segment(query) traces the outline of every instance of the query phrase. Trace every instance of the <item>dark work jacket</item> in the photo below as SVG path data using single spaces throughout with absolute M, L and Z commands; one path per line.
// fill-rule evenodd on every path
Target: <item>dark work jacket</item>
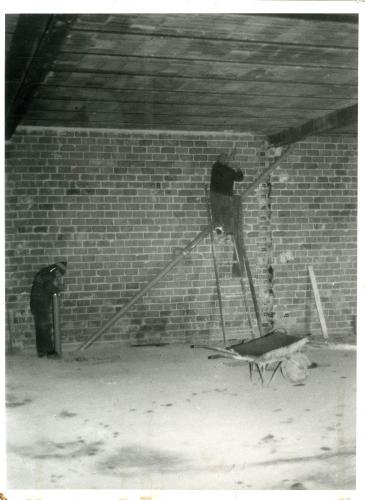
M 212 166 L 211 177 L 210 190 L 219 193 L 229 196 L 233 196 L 233 188 L 234 182 L 239 182 L 243 180 L 243 173 L 240 171 L 236 171 L 227 165 L 223 165 L 218 161 Z
M 58 281 L 55 274 L 55 266 L 53 265 L 42 269 L 36 274 L 34 278 L 30 296 L 30 308 L 33 315 L 43 314 L 49 311 L 52 301 L 52 295 L 60 290 Z

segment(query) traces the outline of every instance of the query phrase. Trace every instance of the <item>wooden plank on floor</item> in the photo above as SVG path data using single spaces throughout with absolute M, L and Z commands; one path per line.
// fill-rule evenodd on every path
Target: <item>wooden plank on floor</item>
M 326 323 L 319 292 L 315 275 L 312 265 L 308 265 L 308 269 L 311 282 L 314 294 L 314 296 L 318 313 L 322 331 L 323 335 L 323 336 L 327 341 L 328 337 L 328 332 Z

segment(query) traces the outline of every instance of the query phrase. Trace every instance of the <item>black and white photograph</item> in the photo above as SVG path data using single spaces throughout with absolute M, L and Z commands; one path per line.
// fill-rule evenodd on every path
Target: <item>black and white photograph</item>
M 65 491 L 98 490 L 165 492 L 203 491 L 226 492 L 227 500 L 257 492 L 335 491 L 334 500 L 355 498 L 358 483 L 357 426 L 364 424 L 357 412 L 359 280 L 359 169 L 359 9 L 354 2 L 337 11 L 311 10 L 272 9 L 263 1 L 261 9 L 244 11 L 175 12 L 172 7 L 157 11 L 109 10 L 29 12 L 9 9 L 4 14 L 4 246 L 4 423 L 5 485 L 0 485 L 1 499 L 14 500 L 15 491 L 38 491 L 21 499 L 46 499 L 44 491 Z M 115 500 L 131 500 L 120 492 Z M 152 492 L 137 499 L 155 499 Z

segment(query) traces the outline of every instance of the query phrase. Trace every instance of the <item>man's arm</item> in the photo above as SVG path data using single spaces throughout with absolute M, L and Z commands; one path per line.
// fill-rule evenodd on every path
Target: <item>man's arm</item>
M 60 290 L 59 282 L 57 278 L 50 273 L 49 274 L 44 281 L 43 288 L 46 293 L 51 294 L 58 293 Z
M 234 177 L 235 182 L 239 182 L 243 181 L 244 177 L 243 172 L 241 170 L 237 169 L 238 170 L 234 170 L 235 174 L 235 179 Z

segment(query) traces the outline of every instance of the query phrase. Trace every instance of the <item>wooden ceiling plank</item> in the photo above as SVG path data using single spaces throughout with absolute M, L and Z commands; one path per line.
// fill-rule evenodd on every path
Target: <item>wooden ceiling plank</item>
M 117 88 L 121 90 L 128 89 L 144 90 L 149 89 L 157 89 L 161 91 L 198 92 L 243 94 L 258 93 L 275 96 L 310 96 L 340 98 L 357 99 L 357 86 L 349 87 L 345 89 L 343 85 L 332 84 L 326 86 L 318 82 L 314 84 L 304 84 L 293 82 L 281 82 L 274 86 L 272 82 L 225 80 L 212 80 L 208 88 L 198 79 L 187 79 L 172 77 L 159 78 L 148 75 L 130 74 L 125 74 L 121 76 L 111 75 L 107 78 L 91 73 L 55 73 L 46 80 L 48 85 L 77 85 L 87 88 L 113 89 Z
M 340 107 L 337 100 L 323 100 L 319 102 L 309 98 L 301 98 L 297 97 L 291 100 L 284 96 L 273 99 L 272 96 L 256 96 L 248 95 L 234 96 L 221 96 L 218 101 L 217 95 L 168 92 L 162 93 L 136 92 L 130 91 L 124 92 L 120 91 L 116 92 L 78 88 L 72 90 L 73 99 L 70 101 L 70 89 L 64 93 L 59 87 L 57 91 L 53 91 L 48 88 L 41 92 L 38 96 L 33 98 L 33 106 L 42 105 L 49 107 L 50 103 L 61 101 L 70 105 L 76 101 L 79 101 L 78 105 L 86 105 L 90 102 L 108 106 L 109 104 L 152 105 L 156 106 L 161 105 L 182 105 L 215 107 L 220 106 L 234 107 L 238 110 L 248 108 L 261 108 L 273 110 L 295 109 L 297 112 L 313 110 L 312 112 L 334 111 Z M 345 106 L 355 104 L 354 100 L 347 99 L 341 102 Z
M 300 78 L 295 75 L 286 73 L 282 75 L 278 74 L 270 74 L 264 71 L 260 74 L 260 70 L 254 70 L 243 75 L 236 75 L 232 74 L 228 76 L 215 74 L 201 73 L 197 67 L 195 73 L 191 71 L 187 75 L 181 67 L 180 72 L 170 73 L 167 64 L 164 72 L 159 72 L 156 67 L 151 68 L 150 72 L 145 71 L 136 67 L 130 66 L 123 71 L 119 70 L 111 70 L 74 67 L 73 69 L 57 69 L 52 76 L 53 78 L 58 77 L 62 79 L 77 75 L 84 79 L 90 78 L 92 81 L 99 77 L 100 83 L 118 79 L 124 81 L 128 78 L 140 77 L 157 81 L 157 85 L 161 86 L 162 80 L 176 81 L 185 86 L 186 81 L 196 81 L 202 89 L 202 86 L 207 89 L 220 85 L 231 82 L 232 87 L 238 88 L 247 83 L 253 83 L 256 85 L 263 83 L 274 85 L 315 86 L 327 88 L 326 93 L 331 92 L 331 87 L 337 87 L 341 88 L 341 94 L 351 96 L 351 91 L 357 94 L 357 83 L 347 71 L 343 73 L 342 78 L 336 78 L 326 75 L 326 81 L 319 79 L 308 80 L 305 72 Z
M 356 99 L 351 99 L 347 97 L 329 97 L 310 95 L 295 95 L 291 96 L 276 94 L 268 94 L 256 92 L 248 93 L 243 91 L 234 93 L 199 91 L 195 92 L 168 90 L 163 91 L 158 89 L 146 88 L 137 89 L 133 88 L 121 89 L 115 87 L 105 88 L 93 88 L 82 86 L 62 84 L 50 85 L 40 85 L 39 90 L 39 99 L 69 99 L 70 91 L 74 98 L 85 100 L 91 99 L 102 100 L 142 101 L 151 102 L 157 101 L 164 102 L 186 102 L 186 100 L 199 103 L 204 102 L 208 103 L 212 102 L 216 103 L 217 97 L 219 98 L 219 102 L 231 105 L 236 105 L 239 98 L 239 105 L 248 105 L 254 101 L 263 102 L 268 105 L 284 107 L 290 107 L 295 105 L 299 102 L 306 108 L 313 106 L 314 109 L 337 109 L 339 100 L 349 104 L 355 104 Z
M 166 39 L 158 50 L 149 44 L 146 51 L 144 46 L 137 50 L 126 47 L 123 42 L 124 51 L 102 50 L 89 49 L 88 51 L 80 50 L 76 46 L 60 52 L 60 64 L 70 61 L 79 62 L 91 57 L 100 58 L 113 62 L 135 60 L 165 61 L 169 62 L 195 64 L 199 63 L 228 64 L 234 67 L 238 65 L 243 66 L 291 68 L 304 68 L 308 70 L 324 70 L 342 71 L 346 70 L 357 71 L 357 50 L 347 54 L 338 54 L 338 51 L 326 49 L 325 53 L 301 54 L 296 50 L 283 52 L 279 55 L 276 49 L 275 53 L 276 57 L 270 55 L 271 51 L 266 50 L 234 49 L 225 50 L 223 45 L 212 54 L 208 48 L 201 44 L 199 53 L 188 46 L 184 49 L 180 46 L 175 50 Z
M 76 16 L 63 16 L 43 15 L 19 15 L 19 17 L 6 62 L 6 129 L 5 133 L 6 139 L 10 138 L 23 115 L 34 93 L 36 83 L 42 80 L 48 71 L 49 65 L 53 58 L 54 53 L 48 50 L 48 44 L 51 39 L 54 47 L 61 45 L 70 24 Z
M 200 125 L 198 126 L 185 122 L 176 121 L 171 126 L 167 126 L 164 121 L 160 123 L 152 122 L 122 122 L 118 123 L 102 122 L 95 122 L 92 124 L 85 125 L 84 121 L 78 121 L 73 118 L 72 119 L 59 121 L 57 123 L 57 127 L 74 128 L 87 128 L 123 130 L 152 130 L 150 131 L 163 130 L 169 132 L 176 130 L 183 132 L 189 131 L 190 132 L 224 132 L 247 133 L 252 133 L 252 129 L 247 129 L 241 126 L 240 129 L 233 130 L 226 127 L 218 128 L 211 124 Z M 50 127 L 55 126 L 52 120 L 39 119 L 33 120 L 28 119 L 24 126 L 37 126 Z M 267 131 L 257 131 L 265 135 Z
M 233 117 L 225 115 L 212 117 L 210 114 L 189 114 L 181 112 L 174 115 L 168 112 L 163 113 L 159 111 L 151 110 L 146 110 L 137 112 L 93 113 L 88 113 L 81 109 L 79 110 L 67 111 L 63 110 L 55 111 L 42 111 L 37 110 L 29 112 L 23 124 L 27 124 L 32 120 L 48 120 L 53 123 L 57 116 L 57 123 L 67 120 L 71 122 L 74 120 L 83 123 L 83 127 L 92 126 L 98 122 L 109 123 L 110 128 L 118 128 L 119 125 L 127 121 L 139 123 L 139 126 L 143 128 L 143 124 L 152 122 L 171 127 L 177 121 L 184 121 L 197 127 L 210 123 L 219 130 L 223 128 L 236 129 L 234 128 L 248 127 L 255 129 L 266 126 L 270 123 L 275 124 L 276 129 L 279 122 L 283 128 L 288 123 L 295 125 L 299 123 L 299 119 L 285 118 L 278 120 L 277 117 L 247 117 L 243 120 L 240 116 Z
M 101 73 L 105 75 L 115 75 L 129 73 L 146 73 L 150 75 L 184 78 L 219 79 L 249 79 L 257 81 L 286 82 L 294 81 L 300 83 L 316 83 L 320 81 L 322 85 L 332 84 L 351 85 L 357 80 L 357 70 L 327 68 L 325 72 L 320 68 L 312 68 L 297 66 L 284 67 L 277 65 L 268 65 L 261 67 L 251 63 L 244 64 L 224 62 L 201 61 L 197 62 L 178 60 L 169 57 L 159 58 L 138 58 L 133 56 L 122 58 L 106 55 L 102 56 L 92 55 L 72 54 L 61 54 L 54 63 L 54 71 L 91 72 L 96 74 Z
M 314 135 L 330 131 L 337 128 L 342 127 L 351 126 L 357 123 L 358 109 L 358 105 L 353 105 L 336 111 L 315 119 L 310 120 L 299 126 L 292 128 L 288 128 L 278 133 L 269 135 L 268 142 L 274 146 L 278 146 L 287 145 L 301 140 L 310 135 Z
M 223 60 L 242 63 L 249 62 L 261 65 L 272 64 L 289 65 L 297 65 L 299 60 L 302 66 L 353 68 L 357 66 L 357 49 L 353 48 L 340 51 L 336 48 L 299 46 L 287 43 L 280 46 L 266 42 L 258 42 L 227 40 L 214 40 L 185 38 L 163 37 L 159 36 L 153 37 L 137 33 L 125 33 L 121 34 L 109 33 L 92 33 L 73 29 L 63 49 L 65 53 L 80 52 L 93 52 L 102 54 L 106 52 L 110 55 L 127 57 L 131 55 L 143 57 L 159 56 L 167 51 L 175 57 L 187 57 L 193 60 L 199 60 L 208 54 L 211 59 L 219 61 Z
M 223 105 L 218 102 L 207 105 L 197 103 L 191 104 L 186 102 L 182 103 L 161 103 L 134 102 L 130 103 L 121 101 L 112 100 L 108 102 L 95 99 L 84 101 L 73 99 L 62 100 L 58 99 L 50 100 L 34 99 L 32 104 L 29 109 L 29 114 L 34 109 L 40 112 L 68 112 L 81 111 L 88 115 L 109 113 L 113 114 L 140 113 L 148 113 L 181 115 L 179 114 L 208 116 L 214 119 L 224 116 L 229 116 L 233 119 L 240 118 L 245 119 L 249 117 L 266 118 L 277 117 L 278 113 L 278 108 L 272 108 L 265 106 L 231 106 Z M 315 114 L 320 116 L 320 111 L 315 111 L 303 108 L 302 110 L 288 108 L 280 110 L 280 119 L 287 119 L 292 118 L 300 122 L 305 118 L 309 119 Z
M 111 15 L 98 24 L 97 19 L 92 23 L 87 23 L 87 17 L 81 16 L 76 27 L 80 29 L 101 30 L 105 32 L 112 31 L 117 33 L 132 32 L 137 32 L 149 35 L 170 36 L 181 36 L 211 38 L 217 40 L 232 39 L 280 43 L 297 43 L 301 42 L 307 45 L 320 46 L 356 47 L 357 29 L 357 23 L 341 23 L 322 20 L 318 30 L 318 23 L 312 19 L 275 18 L 271 16 L 242 14 L 131 14 L 127 15 Z
M 154 118 L 161 117 L 173 120 L 177 117 L 181 117 L 188 118 L 192 120 L 203 120 L 211 121 L 213 117 L 216 124 L 225 123 L 238 123 L 243 120 L 241 115 L 234 116 L 230 115 L 224 115 L 216 113 L 199 113 L 199 109 L 189 115 L 189 111 L 185 112 L 182 109 L 179 113 L 171 114 L 168 110 L 162 111 L 158 109 L 143 109 L 134 111 L 133 109 L 123 111 L 115 110 L 114 112 L 106 111 L 90 112 L 83 108 L 71 110 L 60 109 L 50 110 L 32 110 L 26 115 L 32 118 L 39 117 L 57 117 L 60 119 L 73 115 L 77 116 L 82 114 L 86 120 L 98 119 L 98 117 L 103 117 L 104 121 L 109 116 L 111 121 L 120 120 L 125 117 L 131 117 L 135 116 L 141 118 L 154 116 Z M 258 117 L 248 115 L 244 117 L 244 121 L 248 122 L 271 120 L 277 120 L 277 116 L 264 116 Z M 299 118 L 295 117 L 284 117 L 280 119 L 283 123 L 291 121 L 294 124 L 299 123 Z
M 316 95 L 315 93 L 302 94 L 298 93 L 290 94 L 287 88 L 283 92 L 274 93 L 275 89 L 259 91 L 260 89 L 248 92 L 243 89 L 239 91 L 226 92 L 218 89 L 210 92 L 209 89 L 199 90 L 180 90 L 176 89 L 166 90 L 162 88 L 148 88 L 135 84 L 130 87 L 119 88 L 114 86 L 102 87 L 88 86 L 69 83 L 63 81 L 55 84 L 39 85 L 39 96 L 43 99 L 60 97 L 68 99 L 70 95 L 69 92 L 74 96 L 87 99 L 91 96 L 93 98 L 107 99 L 111 97 L 115 100 L 119 98 L 129 100 L 135 98 L 141 101 L 144 100 L 163 99 L 167 102 L 174 102 L 174 100 L 196 99 L 200 102 L 219 98 L 221 102 L 225 102 L 235 104 L 238 99 L 252 101 L 252 99 L 267 100 L 268 104 L 279 103 L 281 107 L 286 105 L 289 107 L 301 102 L 303 106 L 308 107 L 312 105 L 314 109 L 329 108 L 340 108 L 337 103 L 342 102 L 344 106 L 354 104 L 357 99 L 355 94 L 353 98 L 341 95 L 329 96 L 324 93 Z M 320 105 L 315 101 L 320 101 Z

